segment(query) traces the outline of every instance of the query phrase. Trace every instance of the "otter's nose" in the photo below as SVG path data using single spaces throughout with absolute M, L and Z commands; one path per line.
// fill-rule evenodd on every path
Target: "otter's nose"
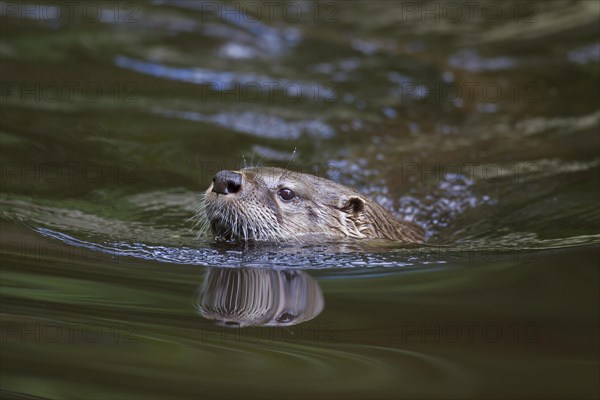
M 217 173 L 213 179 L 213 186 L 212 191 L 221 194 L 229 194 L 236 193 L 240 190 L 242 182 L 242 175 L 239 173 L 227 170 L 222 170 Z

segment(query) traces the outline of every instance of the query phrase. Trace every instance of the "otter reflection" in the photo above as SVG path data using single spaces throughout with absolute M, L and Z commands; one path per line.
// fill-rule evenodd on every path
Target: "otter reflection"
M 260 326 L 290 326 L 313 319 L 323 311 L 324 302 L 322 293 L 316 281 L 305 272 L 296 270 L 239 269 L 210 268 L 204 282 L 200 288 L 196 302 L 196 307 L 203 317 L 216 321 L 219 325 L 231 327 Z

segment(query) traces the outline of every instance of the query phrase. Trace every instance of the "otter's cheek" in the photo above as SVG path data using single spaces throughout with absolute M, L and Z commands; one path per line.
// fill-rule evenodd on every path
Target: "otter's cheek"
M 303 234 L 312 232 L 316 229 L 311 222 L 306 218 L 304 217 L 305 213 L 301 210 L 290 210 L 289 208 L 285 210 L 281 210 L 280 219 L 280 223 L 285 229 L 294 233 L 295 234 Z

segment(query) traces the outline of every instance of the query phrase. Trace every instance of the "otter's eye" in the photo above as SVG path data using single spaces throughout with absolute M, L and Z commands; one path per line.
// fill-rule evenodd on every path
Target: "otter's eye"
M 290 189 L 286 188 L 282 188 L 284 189 L 279 190 L 278 194 L 281 199 L 285 201 L 289 201 L 295 198 L 296 196 L 294 192 Z
M 288 323 L 294 320 L 297 317 L 293 314 L 288 312 L 285 312 L 283 313 L 277 317 L 276 321 L 282 323 Z

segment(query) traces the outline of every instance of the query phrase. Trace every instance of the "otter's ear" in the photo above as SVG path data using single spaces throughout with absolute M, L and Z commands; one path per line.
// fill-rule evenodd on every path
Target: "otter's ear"
M 363 211 L 365 204 L 364 200 L 358 197 L 350 197 L 350 198 L 346 200 L 341 209 L 341 211 L 351 214 L 357 214 Z

